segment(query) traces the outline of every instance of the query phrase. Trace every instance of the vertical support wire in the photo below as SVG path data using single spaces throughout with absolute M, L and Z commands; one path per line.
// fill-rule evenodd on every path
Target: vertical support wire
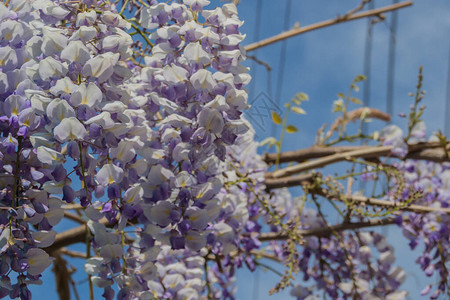
M 448 67 L 447 80 L 446 99 L 446 106 L 444 120 L 445 124 L 444 125 L 444 133 L 447 138 L 449 138 L 450 136 L 450 46 L 449 49 Z
M 396 37 L 398 22 L 398 12 L 393 10 L 391 17 L 391 25 L 390 23 L 391 31 L 389 45 L 388 69 L 387 80 L 387 85 L 386 108 L 386 112 L 393 117 L 394 101 L 394 93 L 395 71 L 395 55 L 396 41 Z M 393 5 L 399 2 L 398 0 L 393 0 Z
M 254 31 L 254 39 L 255 41 L 259 41 L 260 37 L 260 29 L 262 14 L 261 15 L 262 9 L 262 0 L 257 0 L 256 4 L 255 13 L 256 11 L 254 26 L 255 26 Z M 256 68 L 257 65 L 255 61 L 256 60 L 252 60 L 250 72 L 252 79 L 250 83 L 249 90 L 249 94 L 252 98 L 254 96 L 254 92 L 256 80 L 256 73 L 257 75 Z M 254 56 L 258 55 L 257 54 L 257 50 L 254 51 Z
M 395 60 L 396 44 L 398 21 L 398 11 L 393 11 L 391 15 L 390 30 L 389 48 L 388 65 L 387 84 L 386 105 L 386 111 L 391 117 L 391 123 L 393 119 L 394 107 L 394 94 L 395 72 Z M 389 233 L 389 228 L 382 228 L 382 234 L 387 237 Z M 393 4 L 399 3 L 399 0 L 393 0 Z
M 287 39 L 282 41 L 280 54 L 278 78 L 276 87 L 275 102 L 278 107 L 282 104 L 281 100 L 281 96 L 283 84 L 284 76 L 284 72 L 286 61 L 287 43 Z M 284 21 L 283 30 L 286 31 L 289 29 L 290 19 L 290 15 L 292 0 L 287 0 L 284 16 Z M 271 136 L 276 136 L 276 126 L 272 123 L 272 128 Z
M 370 17 L 367 21 L 367 30 L 365 43 L 364 56 L 364 67 L 363 74 L 367 77 L 363 84 L 363 99 L 362 99 L 364 106 L 370 107 L 371 89 L 371 83 L 372 79 L 371 72 L 371 66 L 373 42 L 373 27 L 374 25 Z M 368 129 L 368 123 L 363 123 L 361 128 L 361 132 L 363 135 L 367 135 Z M 365 181 L 359 181 L 359 190 L 365 190 L 366 186 Z M 370 1 L 368 5 L 368 9 L 370 10 L 374 8 L 374 1 Z M 364 167 L 361 167 L 361 171 L 363 171 Z
M 370 17 L 367 21 L 367 29 L 364 54 L 364 68 L 363 73 L 368 78 L 364 81 L 363 88 L 363 100 L 364 106 L 370 106 L 371 86 L 371 61 L 372 57 L 373 39 L 373 25 L 372 20 Z M 367 134 L 368 124 L 364 123 L 362 127 L 362 132 L 365 136 Z M 368 9 L 370 10 L 374 8 L 374 1 L 371 1 L 368 5 Z
M 253 300 L 258 300 L 260 299 L 259 295 L 260 285 L 260 271 L 258 266 L 254 272 L 255 273 L 253 277 L 254 278 L 253 287 Z

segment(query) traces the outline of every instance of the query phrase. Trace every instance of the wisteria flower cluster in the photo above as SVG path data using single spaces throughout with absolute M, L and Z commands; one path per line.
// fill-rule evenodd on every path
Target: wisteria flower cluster
M 247 95 L 243 88 L 250 78 L 245 67 L 239 65 L 244 58 L 239 44 L 243 38 L 238 29 L 241 24 L 234 4 L 208 11 L 202 9 L 209 1 L 188 1 L 184 4 L 150 3 L 137 11 L 141 28 L 153 31 L 147 38 L 153 40 L 151 55 L 145 56 L 145 66 L 133 62 L 132 39 L 128 31 L 131 23 L 120 15 L 113 4 L 75 1 L 45 1 L 9 1 L 1 5 L 2 46 L 1 51 L 1 93 L 2 219 L 2 296 L 30 298 L 27 284 L 39 280 L 40 275 L 51 263 L 51 257 L 42 249 L 50 246 L 55 238 L 53 228 L 64 216 L 63 204 L 78 201 L 85 210 L 94 250 L 102 259 L 89 259 L 86 268 L 96 286 L 105 288 L 105 298 L 111 298 L 115 292 L 109 287 L 114 281 L 120 286 L 119 298 L 139 297 L 140 293 L 149 290 L 148 281 L 156 277 L 158 252 L 167 245 L 174 249 L 187 249 L 196 253 L 209 244 L 226 253 L 234 250 L 236 225 L 232 228 L 221 213 L 222 200 L 217 197 L 223 185 L 220 177 L 225 165 L 226 147 L 248 128 L 240 118 L 241 111 L 246 108 Z M 133 246 L 125 247 L 124 230 L 129 223 L 141 224 L 135 233 L 137 240 Z M 10 270 L 19 273 L 17 284 L 8 284 Z M 114 233 L 100 221 L 103 217 L 116 226 Z M 76 189 L 73 180 L 81 181 L 80 188 Z M 66 170 L 70 164 L 74 171 Z
M 295 273 L 302 273 L 304 284 L 294 286 L 290 294 L 299 299 L 315 299 L 320 291 L 335 299 L 403 299 L 407 293 L 399 289 L 406 273 L 394 263 L 393 249 L 380 234 L 373 231 L 344 233 L 330 230 L 315 237 L 314 231 L 330 227 L 320 210 L 305 206 L 306 195 L 300 202 L 285 188 L 269 192 L 264 178 L 270 167 L 259 154 L 252 127 L 242 114 L 248 107 L 246 86 L 250 81 L 249 69 L 243 65 L 246 53 L 241 44 L 245 36 L 238 31 L 242 24 L 234 4 L 208 9 L 208 0 L 158 1 L 120 1 L 6 0 L 0 5 L 0 297 L 31 299 L 30 284 L 40 284 L 42 274 L 52 263 L 59 248 L 54 247 L 63 237 L 52 229 L 66 216 L 80 223 L 81 233 L 73 242 L 86 242 L 84 270 L 88 277 L 91 300 L 94 287 L 102 290 L 104 299 L 234 299 L 236 270 L 244 266 L 254 271 L 262 257 L 285 263 L 287 270 L 273 291 L 292 285 Z M 418 260 L 427 275 L 439 273 L 441 280 L 432 298 L 447 292 L 448 230 L 448 215 L 436 213 L 418 215 L 413 213 L 399 221 L 413 249 L 423 239 L 427 248 Z M 409 186 L 427 192 L 422 205 L 448 207 L 450 171 L 447 165 L 407 161 L 397 167 L 405 174 Z M 392 145 L 404 155 L 405 146 L 396 128 L 390 127 Z
M 440 209 L 447 209 L 450 205 L 450 196 L 449 192 L 450 184 L 450 165 L 448 162 L 440 163 L 430 161 L 407 159 L 396 164 L 396 166 L 404 175 L 406 183 L 405 189 L 411 188 L 417 190 L 422 191 L 423 196 L 414 203 L 435 208 L 435 211 L 425 214 L 421 214 L 412 212 L 405 216 L 397 218 L 397 224 L 402 228 L 403 234 L 409 241 L 409 245 L 412 250 L 423 245 L 423 252 L 416 260 L 427 277 L 437 273 L 439 280 L 436 284 L 430 284 L 424 287 L 421 295 L 428 295 L 434 288 L 434 292 L 430 295 L 430 299 L 438 299 L 440 295 L 444 295 L 449 291 L 448 282 L 449 271 L 448 267 L 450 239 L 449 240 L 450 228 L 450 222 L 449 215 Z M 424 123 L 420 121 L 414 128 L 411 135 L 418 142 L 423 142 L 426 138 L 426 127 Z M 393 125 L 389 128 L 398 133 L 394 135 L 393 140 L 397 140 L 396 144 L 404 148 L 404 135 L 402 130 Z M 428 139 L 433 142 L 438 142 L 439 138 L 435 135 Z M 394 148 L 394 152 L 399 151 Z

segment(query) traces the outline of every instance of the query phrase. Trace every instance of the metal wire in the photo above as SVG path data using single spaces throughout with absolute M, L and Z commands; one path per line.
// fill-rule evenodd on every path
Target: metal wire
M 284 73 L 286 61 L 287 44 L 287 40 L 283 40 L 281 46 L 278 77 L 276 88 L 275 102 L 280 108 L 281 102 L 281 96 L 284 78 Z M 292 2 L 291 0 L 287 0 L 284 16 L 284 21 L 283 30 L 285 31 L 289 29 L 290 19 L 290 14 Z M 272 122 L 272 136 L 275 136 L 276 132 L 276 126 Z
M 450 47 L 449 50 L 448 69 L 447 81 L 446 100 L 446 107 L 444 121 L 445 122 L 444 133 L 447 138 L 450 137 Z
M 365 106 L 370 106 L 371 84 L 370 84 L 372 79 L 371 76 L 371 63 L 373 43 L 373 23 L 371 17 L 367 21 L 367 29 L 365 45 L 364 62 L 364 74 L 367 78 L 363 85 L 363 102 Z M 368 129 L 368 125 L 366 122 L 362 127 L 362 132 L 365 136 Z M 374 8 L 374 1 L 371 1 L 368 5 L 369 10 Z
M 262 9 L 262 0 L 257 0 L 256 5 L 255 11 L 256 13 L 254 26 L 254 40 L 257 41 L 260 39 L 260 29 L 261 21 L 262 13 L 261 15 Z M 254 91 L 256 79 L 256 73 L 257 75 L 256 69 L 257 63 L 253 60 L 252 60 L 250 72 L 252 79 L 250 83 L 249 90 L 249 95 L 254 96 Z M 257 52 L 255 50 L 254 56 L 256 56 Z
M 391 32 L 389 44 L 388 70 L 387 79 L 387 85 L 386 108 L 386 112 L 392 116 L 393 112 L 394 100 L 394 93 L 395 71 L 395 56 L 396 42 L 396 38 L 398 19 L 398 12 L 393 10 L 391 17 Z M 398 0 L 393 0 L 393 5 L 399 2 Z

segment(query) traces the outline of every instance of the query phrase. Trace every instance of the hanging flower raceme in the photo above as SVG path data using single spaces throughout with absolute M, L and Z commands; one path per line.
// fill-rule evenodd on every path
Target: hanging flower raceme
M 238 43 L 243 39 L 237 30 L 240 25 L 235 6 L 226 5 L 213 11 L 202 11 L 207 2 L 156 4 L 140 11 L 141 26 L 154 31 L 148 38 L 155 41 L 151 54 L 145 58 L 148 68 L 130 62 L 132 39 L 126 31 L 130 24 L 111 7 L 102 5 L 101 12 L 94 3 L 39 1 L 13 1 L 4 9 L 3 27 L 2 70 L 4 103 L 2 107 L 3 137 L 2 166 L 8 176 L 3 177 L 9 184 L 2 199 L 11 210 L 3 210 L 5 251 L 18 251 L 25 261 L 16 272 L 23 273 L 34 266 L 30 249 L 40 243 L 44 247 L 51 245 L 52 229 L 63 217 L 62 203 L 78 200 L 86 209 L 90 230 L 93 235 L 92 246 L 102 254 L 101 270 L 93 280 L 94 284 L 105 289 L 105 296 L 114 293 L 109 287 L 114 277 L 120 288 L 120 296 L 133 295 L 149 289 L 146 283 L 138 280 L 136 289 L 128 286 L 142 276 L 129 270 L 117 278 L 116 273 L 126 271 L 127 254 L 134 249 L 113 234 L 115 230 L 123 231 L 130 221 L 143 224 L 140 234 L 144 236 L 141 251 L 156 251 L 153 244 L 168 245 L 174 249 L 188 249 L 195 252 L 218 243 L 229 252 L 235 241 L 232 227 L 223 222 L 214 226 L 221 212 L 220 200 L 216 197 L 224 183 L 218 178 L 224 166 L 226 148 L 247 128 L 240 119 L 241 110 L 246 108 L 246 93 L 242 88 L 249 80 L 246 69 L 240 65 L 244 58 Z M 27 275 L 33 280 L 50 262 L 48 256 L 39 255 L 39 266 Z M 28 229 L 28 222 L 40 226 L 35 239 Z M 104 217 L 117 227 L 109 230 L 99 222 Z M 71 183 L 76 179 L 82 183 L 77 191 Z M 197 17 L 200 12 L 206 20 L 204 24 L 199 23 Z M 21 229 L 16 229 L 17 220 L 24 220 Z M 65 169 L 73 164 L 74 173 Z M 29 245 L 16 239 L 30 240 Z M 127 82 L 133 73 L 138 76 Z
M 5 259 L 2 275 L 8 273 L 9 268 L 20 274 L 18 278 L 20 290 L 11 285 L 10 296 L 27 295 L 26 282 L 33 283 L 51 262 L 49 256 L 40 249 L 50 246 L 56 234 L 51 230 L 62 218 L 64 211 L 61 207 L 64 202 L 71 202 L 78 197 L 84 206 L 91 204 L 93 190 L 99 194 L 103 191 L 97 187 L 102 175 L 97 180 L 96 173 L 108 165 L 108 152 L 118 147 L 119 139 L 124 138 L 133 125 L 125 110 L 129 95 L 120 84 L 132 75 L 124 61 L 130 56 L 129 49 L 132 39 L 125 31 L 128 23 L 112 11 L 95 12 L 95 7 L 74 2 L 60 3 L 49 1 L 9 1 L 7 5 L 0 3 L 1 16 L 0 25 L 2 34 L 0 53 L 2 85 L 0 85 L 1 105 L 0 129 L 2 133 L 0 149 L 2 158 L 2 187 L 1 206 L 8 209 L 1 209 L 2 246 L 4 257 L 10 256 L 11 260 Z M 76 173 L 82 182 L 82 189 L 74 191 L 71 184 L 74 179 L 66 169 L 72 158 L 74 162 Z M 118 177 L 115 173 L 111 178 L 117 181 L 112 183 L 120 190 Z M 111 165 L 122 170 L 124 166 L 115 160 Z M 112 214 L 117 213 L 118 208 L 114 207 Z M 36 226 L 37 230 L 31 229 L 31 225 Z
M 409 245 L 411 249 L 415 249 L 419 246 L 423 246 L 423 251 L 416 261 L 427 276 L 438 274 L 440 279 L 437 284 L 424 287 L 421 295 L 426 295 L 433 291 L 430 296 L 431 299 L 436 299 L 441 295 L 448 293 L 448 287 L 446 283 L 448 275 L 448 270 L 446 266 L 448 262 L 450 241 L 449 237 L 450 227 L 449 215 L 438 208 L 448 208 L 450 204 L 450 165 L 447 163 L 439 164 L 431 162 L 411 160 L 407 160 L 398 164 L 399 169 L 403 171 L 405 175 L 407 185 L 416 189 L 423 191 L 423 196 L 417 203 L 422 205 L 436 208 L 436 211 L 425 214 L 421 214 L 412 212 L 403 218 L 398 218 L 397 223 L 403 230 L 403 234 L 409 241 Z

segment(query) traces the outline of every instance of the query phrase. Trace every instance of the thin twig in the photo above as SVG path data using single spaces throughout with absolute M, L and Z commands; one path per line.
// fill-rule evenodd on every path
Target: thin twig
M 85 224 L 86 222 L 85 220 L 78 216 L 74 214 L 70 213 L 66 211 L 64 213 L 64 217 L 71 220 L 81 224 Z
M 62 248 L 58 251 L 62 254 L 69 256 L 73 258 L 78 258 L 87 259 L 86 253 L 81 252 L 72 250 L 66 248 Z
M 246 46 L 245 49 L 248 52 L 258 49 L 263 47 L 292 37 L 301 34 L 314 30 L 344 22 L 355 20 L 371 16 L 377 16 L 387 12 L 403 8 L 411 5 L 414 3 L 411 1 L 407 1 L 396 4 L 387 6 L 380 8 L 354 14 L 346 17 L 347 18 L 339 17 L 306 26 L 305 27 L 295 28 L 266 39 L 251 44 Z
M 345 14 L 342 18 L 345 19 L 354 14 L 362 10 L 366 4 L 372 1 L 373 0 L 362 0 L 362 2 L 356 7 Z
M 271 271 L 281 277 L 284 275 L 279 271 L 269 265 L 266 264 L 258 261 L 254 261 L 255 265 L 259 266 Z
M 153 44 L 147 36 L 138 26 L 133 23 L 129 22 L 129 23 L 134 30 L 144 39 L 147 44 L 151 49 L 153 46 Z
M 274 254 L 272 254 L 265 252 L 254 250 L 252 250 L 249 252 L 257 258 L 263 258 L 271 260 L 277 262 L 282 262 L 282 259 L 281 259 L 277 256 Z
M 366 107 L 362 107 L 349 112 L 344 120 L 342 117 L 337 118 L 328 131 L 323 139 L 325 140 L 332 136 L 333 133 L 344 126 L 348 123 L 352 121 L 360 120 L 363 115 L 365 119 L 370 118 L 378 119 L 386 122 L 390 122 L 391 118 L 389 114 L 385 113 L 382 111 L 374 108 Z
M 127 5 L 129 1 L 130 0 L 125 0 L 123 4 L 122 3 L 122 7 L 119 13 L 121 15 L 122 15 L 127 6 Z
M 272 70 L 271 66 L 266 62 L 263 61 L 259 59 L 255 56 L 251 55 L 247 55 L 245 56 L 249 59 L 250 59 L 254 60 L 257 63 L 265 67 L 269 73 Z

